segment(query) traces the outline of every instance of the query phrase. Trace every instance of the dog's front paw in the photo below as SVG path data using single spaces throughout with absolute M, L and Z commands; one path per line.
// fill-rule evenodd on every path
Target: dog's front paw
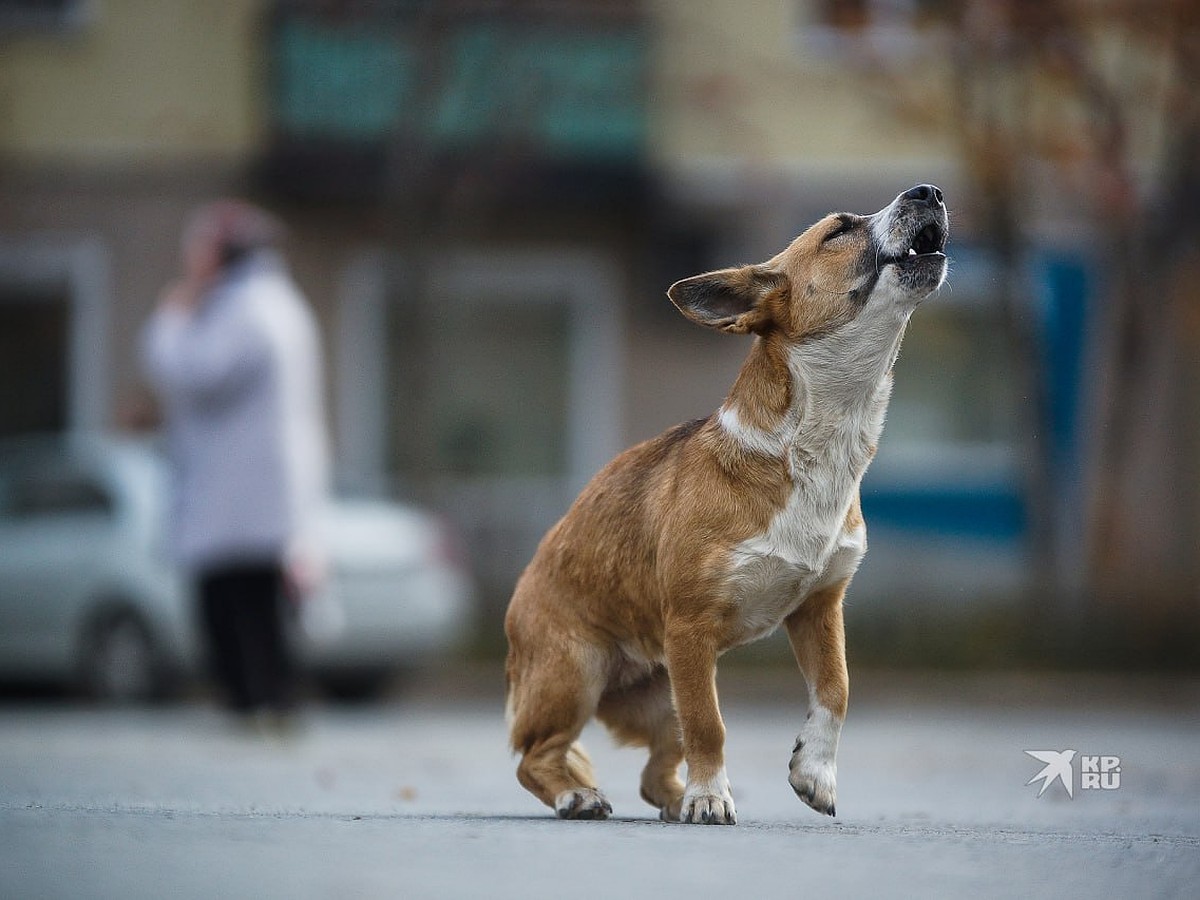
M 790 763 L 789 783 L 800 798 L 815 811 L 831 816 L 836 816 L 836 764 L 831 760 L 814 760 L 805 755 L 803 748 L 795 752 Z
M 832 816 L 836 816 L 836 754 L 841 722 L 819 706 L 810 715 L 801 730 L 796 742 L 789 767 L 789 782 L 799 798 L 817 812 Z
M 568 819 L 593 820 L 607 819 L 612 813 L 612 806 L 598 790 L 590 788 L 579 788 L 560 792 L 555 799 L 555 809 L 559 818 Z
M 714 778 L 707 781 L 689 781 L 682 800 L 678 822 L 700 824 L 732 825 L 736 824 L 736 813 L 728 780 L 723 770 Z

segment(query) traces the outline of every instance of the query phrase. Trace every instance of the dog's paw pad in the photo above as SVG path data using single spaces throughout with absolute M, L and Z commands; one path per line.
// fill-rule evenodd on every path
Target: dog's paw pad
M 589 788 L 580 788 L 561 792 L 555 799 L 555 811 L 560 819 L 599 820 L 608 818 L 612 813 L 612 806 L 598 790 Z

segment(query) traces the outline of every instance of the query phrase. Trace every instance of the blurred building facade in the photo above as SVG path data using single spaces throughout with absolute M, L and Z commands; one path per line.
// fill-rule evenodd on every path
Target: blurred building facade
M 1019 278 L 1060 351 L 1053 422 L 1071 453 L 1089 286 L 1070 227 L 1030 272 L 1001 273 L 975 245 L 981 231 L 952 137 L 923 118 L 888 112 L 885 86 L 845 63 L 865 34 L 899 60 L 919 50 L 925 4 L 654 0 L 448 0 L 444 2 L 277 0 L 159 3 L 148 0 L 0 2 L 0 377 L 7 386 L 0 431 L 111 427 L 139 418 L 143 394 L 132 357 L 137 330 L 175 269 L 179 225 L 190 206 L 218 194 L 247 194 L 280 213 L 292 228 L 288 250 L 299 281 L 318 309 L 328 348 L 339 479 L 348 491 L 397 491 L 440 508 L 465 531 L 477 569 L 496 604 L 581 483 L 620 448 L 717 407 L 748 347 L 744 341 L 691 328 L 675 314 L 663 292 L 672 281 L 708 268 L 766 258 L 830 208 L 872 212 L 914 182 L 935 181 L 946 191 L 953 214 L 951 287 L 919 311 L 905 344 L 884 444 L 868 479 L 865 502 L 874 545 L 856 588 L 866 613 L 1009 603 L 1028 585 L 1027 513 L 1018 434 L 1017 356 L 1001 316 L 998 284 Z

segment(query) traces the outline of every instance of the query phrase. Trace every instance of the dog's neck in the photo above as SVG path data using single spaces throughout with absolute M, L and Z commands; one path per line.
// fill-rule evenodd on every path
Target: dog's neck
M 723 428 L 744 446 L 756 452 L 787 458 L 795 478 L 797 464 L 831 462 L 827 470 L 845 473 L 854 484 L 860 480 L 873 454 L 882 428 L 891 389 L 891 374 L 909 315 L 899 310 L 873 315 L 863 315 L 828 334 L 791 345 L 776 335 L 758 337 L 719 415 Z

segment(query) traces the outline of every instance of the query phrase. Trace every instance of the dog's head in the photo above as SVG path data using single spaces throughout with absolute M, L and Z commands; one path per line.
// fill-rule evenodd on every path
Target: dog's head
M 884 306 L 906 318 L 920 301 L 942 284 L 947 270 L 945 247 L 948 234 L 947 212 L 940 189 L 931 185 L 919 185 L 899 195 L 889 206 L 870 216 L 836 212 L 823 218 L 794 240 L 788 248 L 766 263 L 716 271 L 684 279 L 672 285 L 667 294 L 684 315 L 699 324 L 733 333 L 779 334 L 789 343 L 798 343 L 814 335 L 827 334 L 856 319 L 865 310 Z

